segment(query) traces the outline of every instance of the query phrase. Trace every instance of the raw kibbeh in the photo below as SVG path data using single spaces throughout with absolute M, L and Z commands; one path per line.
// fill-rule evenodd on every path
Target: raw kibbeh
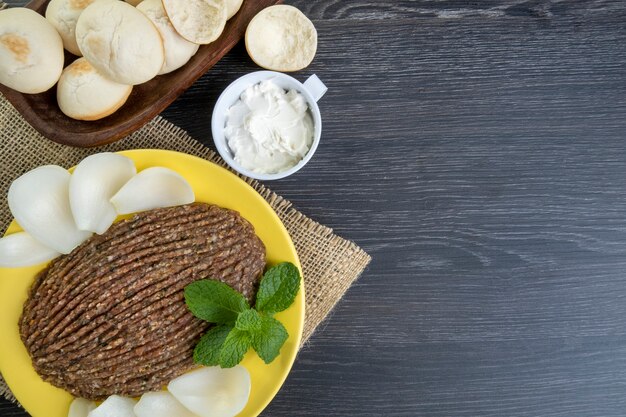
M 193 367 L 193 348 L 209 325 L 191 314 L 184 303 L 183 288 L 193 281 L 207 278 L 218 279 L 240 292 L 250 301 L 254 298 L 265 264 L 265 248 L 250 223 L 234 211 L 203 203 L 147 211 L 115 224 L 103 235 L 92 237 L 69 254 L 56 259 L 37 276 L 26 301 L 20 323 L 20 333 L 30 355 L 35 369 L 43 379 L 79 397 L 100 400 L 114 394 L 134 397 L 149 391 L 158 391 L 171 380 Z

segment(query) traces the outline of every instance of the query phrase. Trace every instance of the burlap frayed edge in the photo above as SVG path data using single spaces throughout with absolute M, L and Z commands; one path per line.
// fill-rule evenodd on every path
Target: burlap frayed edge
M 8 400 L 21 406 L 17 401 L 13 394 L 8 387 L 5 382 L 1 375 L 0 376 L 0 396 L 1 396 Z
M 276 194 L 257 181 L 235 173 L 253 187 L 274 209 L 291 235 L 303 268 L 306 299 L 306 314 L 301 347 L 306 343 L 319 325 L 329 314 L 348 289 L 370 263 L 371 257 L 354 243 L 333 234 L 333 230 L 310 219 L 295 209 L 289 201 Z M 12 180 L 28 170 L 40 165 L 52 163 L 67 167 L 75 165 L 87 155 L 98 152 L 132 149 L 165 149 L 188 153 L 206 159 L 230 170 L 223 160 L 214 152 L 192 138 L 187 132 L 158 116 L 143 128 L 121 141 L 95 149 L 81 149 L 65 147 L 46 140 L 21 118 L 15 109 L 0 94 L 0 165 L 3 171 L 0 177 L 0 195 L 5 195 Z M 0 199 L 0 228 L 5 231 L 11 219 L 5 199 Z M 0 395 L 13 402 L 17 402 L 0 374 Z

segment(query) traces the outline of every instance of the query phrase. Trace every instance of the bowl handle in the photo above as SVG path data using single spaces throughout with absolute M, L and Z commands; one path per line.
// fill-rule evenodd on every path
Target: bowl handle
M 324 95 L 328 89 L 324 83 L 319 79 L 317 75 L 313 74 L 304 82 L 304 86 L 313 97 L 316 102 L 320 100 Z

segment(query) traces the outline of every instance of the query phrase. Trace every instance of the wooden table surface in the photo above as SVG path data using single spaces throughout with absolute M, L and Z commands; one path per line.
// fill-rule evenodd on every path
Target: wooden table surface
M 622 416 L 626 414 L 626 2 L 619 0 L 490 0 L 472 1 L 450 0 L 286 0 L 302 9 L 314 22 L 319 32 L 318 55 L 310 68 L 294 75 L 301 80 L 315 72 L 330 88 L 320 103 L 324 125 L 322 142 L 313 160 L 298 175 L 268 184 L 306 214 L 360 245 L 373 256 L 373 263 L 301 353 L 286 383 L 262 416 L 411 416 Z M 211 147 L 210 114 L 219 92 L 233 79 L 256 69 L 241 44 L 164 113 L 165 117 Z M 1 402 L 0 416 L 26 416 L 8 402 Z

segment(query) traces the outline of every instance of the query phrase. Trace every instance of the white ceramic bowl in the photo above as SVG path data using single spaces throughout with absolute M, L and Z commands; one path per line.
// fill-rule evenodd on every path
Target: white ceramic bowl
M 322 124 L 320 111 L 317 102 L 326 92 L 327 88 L 316 75 L 312 75 L 303 83 L 288 75 L 282 73 L 270 71 L 258 71 L 243 76 L 231 83 L 222 93 L 216 103 L 212 116 L 212 133 L 214 142 L 219 153 L 231 168 L 246 176 L 260 180 L 274 180 L 286 177 L 298 171 L 311 159 L 319 144 L 322 130 Z M 308 104 L 314 125 L 314 138 L 310 149 L 303 159 L 295 166 L 287 170 L 273 174 L 264 174 L 256 173 L 243 167 L 234 160 L 233 155 L 225 139 L 224 132 L 230 107 L 234 105 L 247 88 L 260 82 L 271 79 L 277 85 L 286 90 L 294 89 L 303 95 Z

